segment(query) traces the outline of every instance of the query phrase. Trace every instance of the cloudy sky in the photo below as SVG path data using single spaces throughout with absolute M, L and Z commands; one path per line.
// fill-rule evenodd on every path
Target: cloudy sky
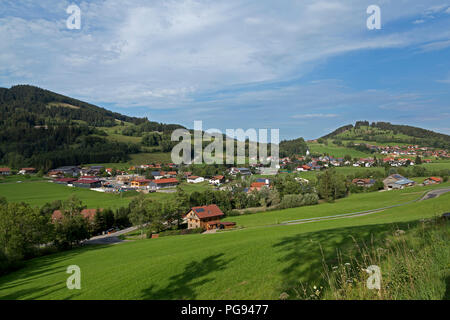
M 91 1 L 39 0 L 0 0 L 0 87 L 9 87 L 16 84 L 31 84 L 77 98 L 128 115 L 145 116 L 154 121 L 182 124 L 192 129 L 194 120 L 203 120 L 204 128 L 279 128 L 281 138 L 316 138 L 338 127 L 358 120 L 383 121 L 418 126 L 450 134 L 450 2 L 431 0 L 264 0 L 255 1 L 233 0 L 95 0 Z M 369 30 L 366 25 L 368 5 L 378 5 L 381 9 L 382 30 Z M 81 8 L 81 30 L 67 29 L 67 7 L 73 3 Z

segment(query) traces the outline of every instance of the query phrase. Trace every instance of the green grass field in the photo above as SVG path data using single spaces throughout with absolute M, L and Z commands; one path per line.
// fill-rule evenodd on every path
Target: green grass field
M 308 143 L 309 150 L 311 154 L 329 154 L 329 155 L 337 158 L 342 157 L 349 154 L 352 158 L 362 158 L 373 157 L 373 154 L 369 153 L 362 152 L 354 149 L 335 145 L 332 143 L 330 141 L 328 145 L 317 143 Z
M 450 193 L 437 198 L 390 209 L 365 216 L 295 225 L 251 228 L 206 235 L 187 235 L 129 242 L 108 246 L 91 246 L 34 259 L 27 262 L 24 268 L 0 278 L 0 299 L 278 299 L 280 294 L 301 283 L 310 286 L 317 284 L 321 275 L 323 256 L 328 263 L 335 263 L 336 250 L 352 247 L 353 239 L 369 241 L 372 236 L 378 237 L 399 227 L 406 231 L 415 220 L 438 215 L 450 211 Z M 78 265 L 81 269 L 81 290 L 68 290 L 65 285 L 68 275 L 65 269 L 70 265 Z M 348 210 L 350 204 L 342 201 L 332 204 L 309 207 L 319 215 L 326 212 L 319 208 L 326 205 L 328 213 Z M 380 199 L 371 199 L 372 204 L 380 206 L 385 200 L 383 193 L 375 193 Z M 413 198 L 400 191 L 392 200 Z M 247 216 L 258 222 L 261 213 Z M 304 208 L 298 208 L 298 217 L 302 217 Z M 351 198 L 356 204 L 358 198 Z
M 80 199 L 89 208 L 107 208 L 116 209 L 120 207 L 128 206 L 129 203 L 135 196 L 123 197 L 117 194 L 110 194 L 79 188 L 70 187 L 63 185 L 53 183 L 49 180 L 43 181 L 40 179 L 36 181 L 30 181 L 17 176 L 11 176 L 5 179 L 5 183 L 0 183 L 0 196 L 4 197 L 11 202 L 24 202 L 34 206 L 42 206 L 46 203 L 52 202 L 56 200 L 65 200 L 74 195 Z M 187 193 L 191 193 L 195 191 L 201 192 L 212 188 L 207 182 L 194 185 L 185 183 L 179 184 Z M 175 196 L 175 193 L 158 192 L 148 194 L 147 197 L 161 202 L 173 200 Z M 16 183 L 19 178 L 24 182 Z
M 46 203 L 58 200 L 66 200 L 72 195 L 74 195 L 80 199 L 89 208 L 117 208 L 123 206 L 127 206 L 131 199 L 126 197 L 122 198 L 118 195 L 102 193 L 86 189 L 69 187 L 64 185 L 56 184 L 49 181 L 41 182 L 33 182 L 13 183 L 9 184 L 5 183 L 0 185 L 0 196 L 4 197 L 11 202 L 24 202 L 34 206 L 41 206 Z

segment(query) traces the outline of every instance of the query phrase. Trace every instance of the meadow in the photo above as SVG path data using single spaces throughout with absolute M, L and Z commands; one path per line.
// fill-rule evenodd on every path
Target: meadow
M 46 203 L 50 203 L 56 200 L 65 200 L 74 195 L 79 199 L 89 208 L 107 208 L 116 209 L 120 207 L 126 207 L 135 196 L 135 195 L 122 196 L 118 194 L 103 193 L 87 189 L 70 187 L 63 185 L 53 183 L 49 180 L 45 180 L 39 179 L 35 181 L 28 181 L 22 178 L 21 183 L 17 183 L 18 176 L 12 176 L 4 180 L 10 183 L 0 183 L 0 196 L 4 197 L 11 202 L 24 202 L 34 206 L 42 206 Z M 170 192 L 163 192 L 149 193 L 147 197 L 161 202 L 173 200 L 175 196 L 174 189 Z M 212 188 L 206 183 L 194 185 L 181 182 L 180 187 L 188 193 L 195 191 L 203 191 Z
M 351 249 L 354 239 L 369 241 L 399 228 L 407 231 L 418 219 L 434 217 L 450 210 L 450 193 L 436 198 L 389 209 L 365 216 L 294 225 L 269 226 L 236 230 L 213 234 L 177 236 L 127 242 L 109 246 L 91 246 L 34 259 L 27 262 L 24 268 L 0 278 L 0 299 L 278 299 L 282 292 L 292 293 L 292 289 L 300 284 L 310 287 L 321 283 L 322 259 L 331 264 L 336 263 L 336 250 Z M 82 290 L 68 290 L 65 284 L 68 276 L 65 271 L 68 265 L 79 265 L 82 273 Z M 328 206 L 328 212 L 343 210 L 345 202 L 337 202 Z M 254 214 L 247 217 L 257 220 L 261 214 Z M 383 202 L 384 193 L 375 193 Z M 297 208 L 299 217 L 306 208 Z M 410 196 L 399 192 L 398 198 Z M 380 204 L 373 198 L 373 204 Z
M 338 158 L 342 158 L 346 156 L 346 155 L 350 155 L 352 159 L 355 158 L 361 158 L 374 157 L 370 152 L 363 152 L 356 150 L 352 148 L 346 148 L 348 147 L 334 145 L 333 143 L 329 142 L 328 145 L 323 144 L 319 143 L 308 143 L 309 150 L 311 154 L 327 154 L 334 157 Z
M 450 186 L 450 182 L 445 184 L 423 187 L 419 186 L 398 190 L 353 194 L 343 199 L 339 199 L 332 203 L 322 203 L 317 205 L 286 209 L 261 212 L 254 214 L 246 214 L 239 216 L 228 217 L 223 220 L 236 222 L 239 227 L 253 227 L 278 224 L 293 220 L 313 218 L 352 213 L 399 205 L 413 201 L 419 198 L 427 191 L 438 188 Z

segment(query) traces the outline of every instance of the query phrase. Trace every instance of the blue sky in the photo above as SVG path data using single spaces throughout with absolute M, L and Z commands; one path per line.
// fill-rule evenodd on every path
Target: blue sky
M 358 120 L 381 121 L 412 125 L 450 134 L 450 1 L 421 0 L 309 0 L 271 1 L 169 0 L 159 1 L 127 0 L 62 1 L 0 0 L 0 87 L 9 87 L 16 84 L 31 84 L 93 103 L 124 114 L 147 117 L 151 120 L 169 123 L 180 123 L 192 129 L 194 120 L 203 120 L 203 129 L 212 128 L 279 128 L 281 138 L 316 138 L 341 126 Z M 66 8 L 73 3 L 81 8 L 81 30 L 66 29 Z M 373 3 L 381 8 L 382 30 L 367 30 L 367 7 Z

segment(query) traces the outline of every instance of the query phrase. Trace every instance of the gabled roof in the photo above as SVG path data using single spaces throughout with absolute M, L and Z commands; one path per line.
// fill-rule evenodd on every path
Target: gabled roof
M 75 178 L 58 178 L 60 179 L 55 179 L 52 181 L 59 182 L 72 182 L 78 180 Z
M 415 183 L 414 181 L 404 178 L 405 179 L 401 179 L 395 182 L 395 184 L 404 185 L 404 184 Z
M 178 180 L 175 178 L 166 178 L 168 179 L 163 179 L 153 180 L 153 183 L 158 184 L 174 183 L 178 183 Z
M 0 168 L 0 172 L 9 172 L 12 170 L 10 168 L 4 167 L 5 168 Z
M 81 179 L 73 182 L 76 182 L 74 183 L 89 184 L 96 183 L 100 182 L 100 180 L 88 179 Z
M 266 186 L 265 182 L 254 182 L 251 184 L 251 188 L 260 188 Z
M 224 214 L 217 205 L 213 204 L 206 206 L 195 207 L 191 208 L 191 209 L 200 219 L 223 216 Z

